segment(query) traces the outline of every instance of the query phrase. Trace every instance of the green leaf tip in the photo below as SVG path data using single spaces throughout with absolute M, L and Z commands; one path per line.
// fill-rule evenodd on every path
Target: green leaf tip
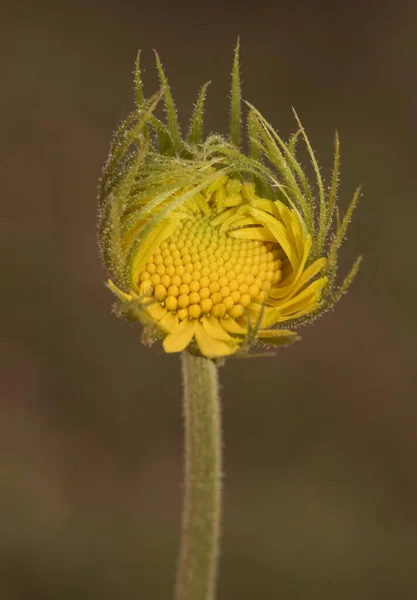
M 261 150 L 259 137 L 257 127 L 257 121 L 255 115 L 253 111 L 249 111 L 247 119 L 248 140 L 249 146 L 249 153 L 252 158 L 259 161 L 261 160 Z
M 333 214 L 335 210 L 339 183 L 340 169 L 340 142 L 338 132 L 336 129 L 334 140 L 334 155 L 332 175 L 330 190 L 328 196 L 327 208 L 324 227 L 324 239 L 326 238 L 332 221 Z
M 144 102 L 144 96 L 142 83 L 141 79 L 140 62 L 140 55 L 141 51 L 139 50 L 135 61 L 134 82 L 135 99 L 136 107 L 140 108 Z
M 305 174 L 301 165 L 299 164 L 294 155 L 272 126 L 254 106 L 248 102 L 246 103 L 258 124 L 258 134 L 263 144 L 261 148 L 262 152 L 275 168 L 283 183 L 294 198 L 293 203 L 287 194 L 286 199 L 292 207 L 298 206 L 304 215 L 308 230 L 314 235 L 313 208 L 313 195 Z
M 202 140 L 203 128 L 204 106 L 207 94 L 207 89 L 211 82 L 207 81 L 202 87 L 199 94 L 193 113 L 190 124 L 188 136 L 188 142 L 191 144 L 200 144 Z
M 341 298 L 348 290 L 356 277 L 359 271 L 363 256 L 358 256 L 339 287 L 332 295 L 330 301 L 330 306 L 332 306 L 338 302 Z
M 240 146 L 241 140 L 241 93 L 240 70 L 239 55 L 240 45 L 240 41 L 238 37 L 234 53 L 234 56 L 232 74 L 231 99 L 231 111 L 230 134 L 231 143 L 238 147 Z
M 173 147 L 176 153 L 180 153 L 181 137 L 175 104 L 171 92 L 170 87 L 157 51 L 154 49 L 156 60 L 157 68 L 162 90 L 163 90 L 167 120 L 168 129 L 172 142 Z
M 326 206 L 324 186 L 323 180 L 321 176 L 320 169 L 308 137 L 297 113 L 294 108 L 292 108 L 294 116 L 296 120 L 302 136 L 304 139 L 305 143 L 316 178 L 319 195 L 319 221 L 318 242 L 318 246 L 321 247 L 324 241 L 324 228 L 326 216 Z
M 351 201 L 340 224 L 336 233 L 335 241 L 337 249 L 340 246 L 344 238 L 348 226 L 352 217 L 353 212 L 359 200 L 361 193 L 361 186 L 358 186 L 355 191 Z
M 295 157 L 297 145 L 301 131 L 299 128 L 290 138 L 287 145 L 289 152 Z

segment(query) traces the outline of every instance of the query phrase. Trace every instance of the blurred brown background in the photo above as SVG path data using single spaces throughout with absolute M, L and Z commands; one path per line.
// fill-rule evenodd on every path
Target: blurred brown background
M 208 130 L 227 131 L 227 100 L 232 53 L 237 35 L 241 34 L 244 93 L 286 136 L 294 129 L 290 106 L 296 106 L 326 171 L 331 165 L 333 132 L 337 126 L 342 140 L 342 207 L 361 181 L 365 196 L 355 215 L 341 261 L 346 268 L 358 253 L 364 253 L 364 265 L 352 290 L 334 311 L 301 332 L 305 340 L 273 358 L 231 361 L 222 370 L 226 471 L 225 518 L 218 600 L 356 600 L 413 599 L 417 597 L 417 554 L 416 233 L 416 70 L 417 6 L 415 2 L 263 2 L 197 3 L 113 1 L 27 2 L 3 0 L 1 7 L 1 85 L 2 295 L 0 442 L 0 598 L 6 600 L 166 600 L 171 597 L 178 540 L 181 493 L 182 424 L 178 357 L 164 356 L 159 348 L 142 348 L 139 329 L 113 317 L 96 246 L 96 188 L 113 130 L 131 106 L 132 69 L 137 49 L 142 47 L 148 95 L 157 87 L 152 47 L 163 57 L 184 126 L 200 85 L 211 78 L 207 118 Z

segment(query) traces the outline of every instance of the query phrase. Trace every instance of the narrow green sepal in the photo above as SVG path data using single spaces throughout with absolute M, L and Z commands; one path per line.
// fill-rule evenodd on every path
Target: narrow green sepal
M 158 53 L 155 51 L 156 62 L 162 90 L 163 90 L 168 128 L 168 130 L 172 139 L 173 146 L 176 153 L 180 153 L 181 141 L 181 137 L 176 108 L 174 103 L 169 84 L 159 57 Z
M 259 137 L 264 144 L 261 148 L 262 152 L 275 168 L 282 179 L 283 184 L 288 188 L 287 200 L 290 206 L 299 208 L 304 216 L 308 230 L 313 236 L 315 230 L 313 217 L 314 201 L 311 189 L 309 185 L 303 169 L 287 146 L 270 124 L 254 106 L 247 102 L 246 103 L 256 118 Z M 283 189 L 281 187 L 281 193 L 285 193 Z
M 265 337 L 263 338 L 259 337 L 258 342 L 263 345 L 280 346 L 286 346 L 290 345 L 295 342 L 301 340 L 301 336 L 297 335 L 294 331 L 294 335 L 290 336 L 288 335 Z M 273 332 L 273 328 L 271 331 Z
M 324 238 L 326 237 L 330 228 L 336 204 L 339 181 L 340 161 L 340 142 L 337 130 L 335 133 L 334 146 L 334 159 L 333 164 L 332 177 L 330 189 L 328 196 L 327 209 L 326 220 L 324 230 Z
M 360 268 L 363 256 L 359 256 L 355 261 L 343 281 L 339 288 L 332 294 L 330 302 L 330 306 L 332 306 L 338 302 L 345 293 L 346 293 L 356 277 Z
M 167 127 L 163 122 L 153 115 L 152 115 L 149 121 L 151 128 L 155 131 L 158 141 L 158 149 L 160 154 L 164 155 L 171 156 L 175 155 L 175 151 L 174 142 L 170 133 Z
M 336 234 L 334 243 L 337 248 L 341 245 L 352 216 L 354 210 L 357 205 L 361 192 L 361 186 L 358 186 L 356 189 L 351 201 L 342 220 L 341 221 Z
M 240 42 L 238 38 L 234 53 L 234 57 L 232 73 L 231 100 L 231 112 L 230 135 L 231 143 L 238 147 L 239 147 L 241 142 L 241 89 L 239 63 L 239 56 Z
M 252 158 L 259 161 L 261 158 L 261 149 L 259 141 L 259 136 L 258 131 L 256 126 L 257 122 L 255 115 L 251 109 L 248 114 L 247 121 L 248 136 L 249 148 L 249 153 Z
M 103 171 L 103 175 L 100 186 L 99 199 L 99 207 L 104 204 L 109 193 L 114 189 L 115 183 L 120 177 L 120 173 L 123 172 L 124 161 L 130 150 L 137 142 L 139 136 L 143 131 L 157 105 L 162 97 L 162 91 L 155 94 L 143 104 L 142 109 L 137 111 L 132 119 L 127 119 L 128 123 L 123 122 L 120 128 L 122 133 L 118 130 L 115 135 L 116 142 L 112 145 L 108 159 Z
M 319 195 L 319 214 L 318 233 L 317 237 L 318 239 L 317 246 L 320 250 L 324 244 L 326 216 L 326 206 L 323 180 L 321 176 L 320 169 L 308 137 L 295 109 L 293 107 L 293 113 L 305 142 L 309 157 L 315 173 Z
M 99 244 L 103 258 L 109 270 L 113 275 L 119 285 L 125 284 L 124 277 L 124 269 L 121 236 L 122 231 L 121 220 L 124 208 L 127 202 L 140 167 L 146 154 L 148 146 L 147 142 L 141 142 L 134 161 L 131 165 L 125 172 L 115 188 L 106 199 L 106 202 L 101 212 L 99 226 Z
M 141 51 L 139 50 L 135 61 L 134 82 L 135 99 L 136 107 L 140 108 L 144 102 L 144 96 L 143 87 L 141 79 L 140 60 L 140 55 Z
M 290 138 L 287 144 L 287 147 L 290 153 L 291 153 L 295 158 L 297 145 L 301 131 L 299 128 Z
M 211 82 L 209 81 L 204 84 L 201 89 L 194 109 L 190 124 L 188 136 L 188 144 L 200 144 L 202 140 L 203 128 L 204 106 L 205 101 L 207 93 L 207 89 Z
M 326 289 L 331 290 L 335 281 L 337 269 L 337 261 L 339 248 L 342 243 L 353 212 L 359 200 L 361 191 L 360 185 L 356 190 L 343 218 L 340 220 L 339 212 L 337 209 L 336 212 L 337 228 L 330 245 L 328 256 L 328 260 L 326 272 L 328 274 L 329 282 Z

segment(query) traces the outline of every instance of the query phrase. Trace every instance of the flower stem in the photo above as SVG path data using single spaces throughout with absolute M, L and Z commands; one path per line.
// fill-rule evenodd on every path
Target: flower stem
M 184 390 L 185 454 L 185 491 L 180 552 L 176 585 L 175 600 L 214 600 L 219 546 L 221 511 L 221 425 L 217 373 L 217 368 L 211 360 L 196 357 L 184 352 L 182 356 L 182 367 Z

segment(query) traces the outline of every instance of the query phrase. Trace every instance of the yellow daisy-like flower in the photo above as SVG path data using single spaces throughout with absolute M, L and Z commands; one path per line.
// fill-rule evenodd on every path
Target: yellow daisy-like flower
M 345 216 L 332 234 L 331 228 L 337 193 L 339 154 L 339 144 L 336 136 L 334 171 L 327 196 L 313 151 L 299 119 L 297 131 L 286 144 L 254 107 L 248 105 L 249 156 L 240 152 L 241 110 L 238 47 L 235 52 L 232 85 L 231 128 L 230 141 L 214 134 L 202 141 L 202 117 L 207 84 L 201 90 L 191 122 L 187 140 L 182 139 L 169 86 L 158 57 L 157 62 L 162 90 L 148 101 L 143 98 L 138 56 L 135 75 L 136 109 L 117 130 L 100 188 L 100 243 L 104 260 L 112 275 L 108 285 L 119 299 L 119 311 L 129 318 L 144 323 L 147 342 L 160 338 L 166 352 L 180 352 L 187 349 L 210 359 L 246 351 L 252 343 L 285 344 L 298 339 L 296 332 L 288 328 L 315 316 L 336 302 L 346 290 L 358 270 L 358 259 L 340 287 L 334 290 L 338 250 L 359 194 L 358 189 Z M 299 139 L 304 139 L 317 179 L 318 201 L 296 156 L 296 146 Z M 154 111 L 162 96 L 166 102 L 167 125 L 157 118 Z

